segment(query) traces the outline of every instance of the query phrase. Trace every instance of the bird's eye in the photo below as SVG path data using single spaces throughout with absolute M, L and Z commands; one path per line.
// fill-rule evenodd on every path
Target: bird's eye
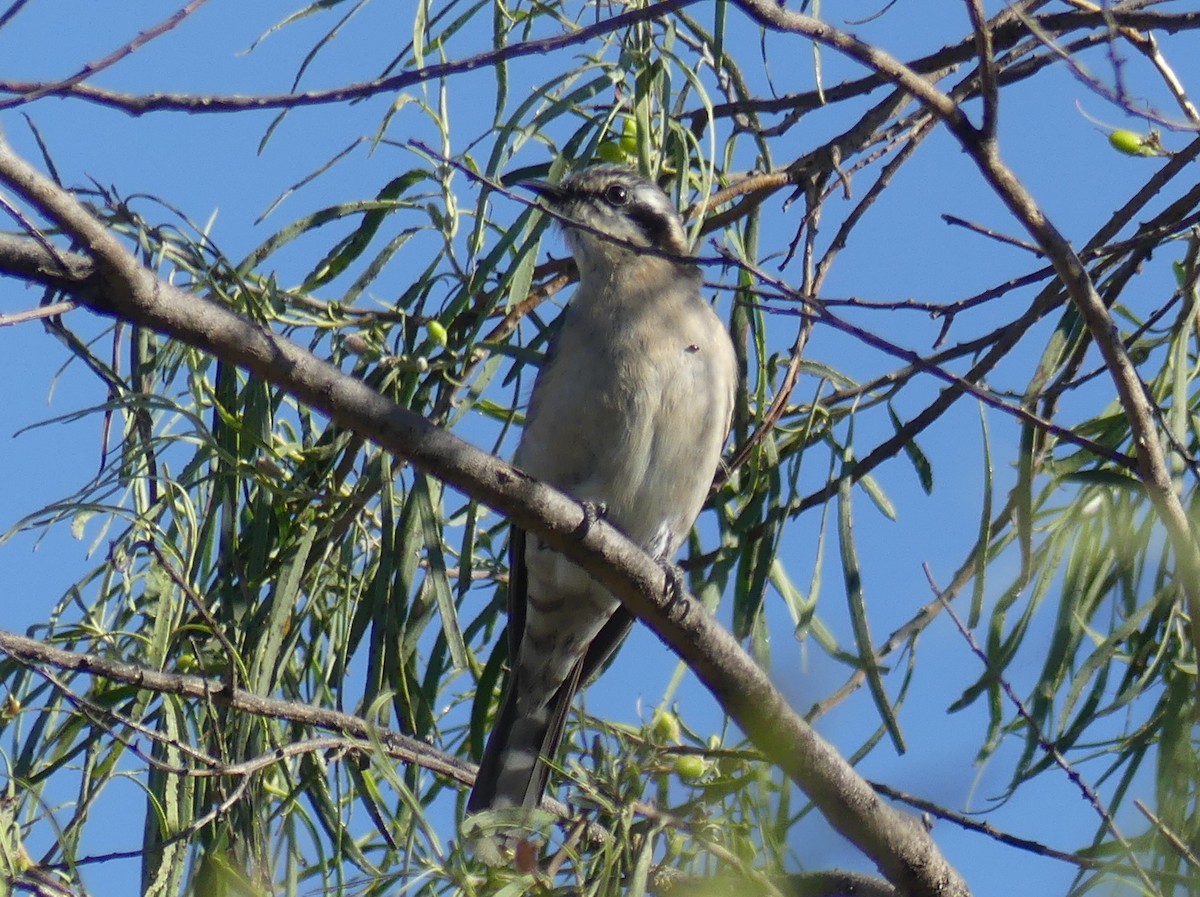
M 607 202 L 614 206 L 621 206 L 627 203 L 629 196 L 628 190 L 625 187 L 618 184 L 612 184 L 605 189 L 604 193 L 604 197 Z

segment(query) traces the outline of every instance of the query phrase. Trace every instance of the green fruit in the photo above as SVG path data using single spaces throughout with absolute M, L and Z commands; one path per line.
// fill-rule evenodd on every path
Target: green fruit
M 674 770 L 681 780 L 692 782 L 696 781 L 703 777 L 707 771 L 708 765 L 702 757 L 693 754 L 680 756 L 675 759 Z
M 1141 134 L 1129 130 L 1120 129 L 1110 132 L 1108 138 L 1111 146 L 1123 154 L 1134 156 L 1157 156 L 1168 155 L 1161 145 L 1159 134 L 1156 130 L 1146 134 Z
M 675 743 L 679 741 L 681 732 L 679 723 L 674 714 L 666 711 L 659 711 L 655 716 L 651 724 L 651 734 L 655 741 L 662 743 Z
M 622 151 L 628 156 L 632 156 L 636 155 L 638 147 L 638 130 L 636 121 L 631 117 L 625 117 L 622 124 L 622 135 L 619 141 L 619 145 Z
M 446 327 L 436 320 L 428 320 L 425 325 L 427 333 L 433 342 L 437 345 L 443 347 L 447 346 L 447 337 L 448 335 Z
M 684 844 L 682 839 L 674 829 L 668 829 L 666 833 L 666 844 L 664 858 L 664 862 L 669 863 L 673 860 L 677 859 L 682 853 Z

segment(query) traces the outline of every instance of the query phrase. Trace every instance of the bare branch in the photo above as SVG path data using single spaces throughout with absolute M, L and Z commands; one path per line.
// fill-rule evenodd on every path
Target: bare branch
M 976 50 L 979 61 L 979 72 L 980 90 L 984 106 L 983 119 L 980 130 L 981 140 L 995 141 L 998 116 L 999 93 L 992 34 L 981 0 L 965 0 L 975 36 Z
M 38 86 L 15 97 L 0 101 L 0 110 L 6 109 L 25 104 L 44 96 L 62 93 L 123 60 L 153 40 L 173 30 L 208 0 L 192 0 L 188 4 L 161 22 L 139 33 L 136 38 L 97 61 L 83 66 L 77 73 L 59 81 Z
M 657 3 L 600 20 L 595 24 L 549 38 L 512 43 L 459 60 L 431 65 L 386 78 L 346 85 L 328 90 L 265 96 L 209 96 L 163 93 L 138 95 L 121 93 L 93 87 L 70 78 L 66 84 L 13 81 L 0 81 L 0 91 L 19 95 L 7 103 L 23 102 L 35 96 L 68 96 L 86 100 L 135 115 L 164 111 L 223 113 L 255 110 L 286 109 L 340 103 L 381 94 L 390 94 L 421 83 L 496 65 L 510 60 L 584 44 L 600 36 L 636 23 L 661 17 L 690 5 L 698 0 L 662 0 Z

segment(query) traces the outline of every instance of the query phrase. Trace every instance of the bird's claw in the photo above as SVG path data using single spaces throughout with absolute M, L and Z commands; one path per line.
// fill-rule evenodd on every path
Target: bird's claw
M 581 501 L 584 518 L 576 528 L 574 534 L 577 539 L 581 540 L 585 538 L 595 524 L 606 517 L 608 512 L 607 505 L 602 502 Z
M 681 608 L 680 621 L 686 618 L 690 606 L 684 599 L 685 592 L 683 584 L 684 578 L 683 570 L 678 566 L 666 562 L 662 562 L 664 577 L 663 597 L 666 601 L 665 610 L 668 616 L 672 616 L 677 608 Z

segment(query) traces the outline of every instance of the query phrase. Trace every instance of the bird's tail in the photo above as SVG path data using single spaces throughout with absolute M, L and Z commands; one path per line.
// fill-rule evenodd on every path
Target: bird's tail
M 526 814 L 513 813 L 513 827 L 485 837 L 472 837 L 472 847 L 477 856 L 486 859 L 504 841 L 519 840 L 533 813 L 540 805 L 546 789 L 550 768 L 562 738 L 568 711 L 578 684 L 581 663 L 545 706 L 519 707 L 517 697 L 521 692 L 517 675 L 511 677 L 481 760 L 479 770 L 467 802 L 467 816 L 500 810 L 524 810 Z

